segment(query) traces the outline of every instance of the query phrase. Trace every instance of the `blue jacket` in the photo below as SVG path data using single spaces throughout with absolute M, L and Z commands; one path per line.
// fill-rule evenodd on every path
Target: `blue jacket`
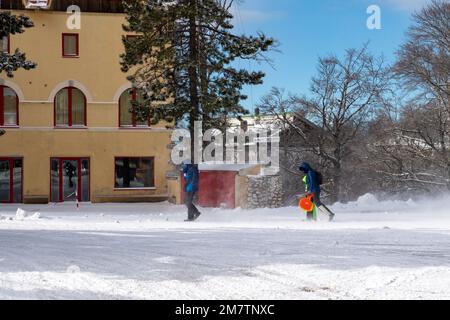
M 321 189 L 319 184 L 317 180 L 317 175 L 316 171 L 314 171 L 308 163 L 304 162 L 298 169 L 306 174 L 306 182 L 308 190 L 308 192 L 316 194 L 316 196 L 320 197 Z
M 185 191 L 188 192 L 193 192 L 195 193 L 199 191 L 199 174 L 198 167 L 194 165 L 188 164 L 183 166 L 183 171 L 186 184 Z

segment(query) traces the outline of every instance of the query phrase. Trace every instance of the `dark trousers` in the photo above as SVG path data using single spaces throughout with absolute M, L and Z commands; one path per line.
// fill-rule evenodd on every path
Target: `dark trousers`
M 188 219 L 193 220 L 197 214 L 198 215 L 200 213 L 199 211 L 193 203 L 195 196 L 196 193 L 194 192 L 186 192 L 185 199 L 185 203 L 188 210 Z

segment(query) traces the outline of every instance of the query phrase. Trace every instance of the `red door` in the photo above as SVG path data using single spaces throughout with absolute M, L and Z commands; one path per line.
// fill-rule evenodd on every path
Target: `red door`
M 88 158 L 51 158 L 51 201 L 54 202 L 77 201 L 84 202 L 89 201 L 90 185 L 90 167 Z
M 23 198 L 23 160 L 20 158 L 0 158 L 0 203 L 21 203 Z

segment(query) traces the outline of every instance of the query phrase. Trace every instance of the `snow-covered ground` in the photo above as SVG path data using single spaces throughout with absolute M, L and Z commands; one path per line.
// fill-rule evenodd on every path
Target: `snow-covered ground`
M 437 200 L 428 202 L 400 201 L 380 202 L 368 195 L 353 203 L 332 206 L 337 215 L 335 223 L 322 222 L 312 223 L 304 222 L 304 215 L 297 208 L 271 209 L 249 211 L 235 210 L 204 209 L 201 219 L 194 223 L 185 223 L 185 207 L 166 204 L 110 204 L 98 205 L 82 204 L 78 211 L 73 204 L 39 206 L 21 205 L 19 212 L 17 205 L 0 205 L 0 299 L 275 299 L 450 299 L 450 200 Z

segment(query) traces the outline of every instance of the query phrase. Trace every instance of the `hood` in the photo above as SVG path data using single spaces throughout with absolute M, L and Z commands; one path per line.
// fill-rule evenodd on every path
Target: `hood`
M 312 170 L 311 166 L 308 163 L 304 162 L 300 165 L 299 170 L 304 172 L 308 172 Z

